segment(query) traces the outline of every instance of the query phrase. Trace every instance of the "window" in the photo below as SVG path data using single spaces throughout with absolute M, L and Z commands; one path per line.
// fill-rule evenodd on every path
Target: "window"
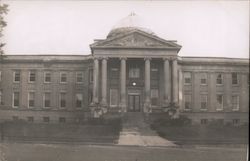
M 61 92 L 60 95 L 60 108 L 65 108 L 66 106 L 66 93 L 65 92 Z
M 207 83 L 207 74 L 206 73 L 202 73 L 201 75 L 200 82 L 201 80 L 201 85 L 206 85 Z
M 119 72 L 118 68 L 111 68 L 110 75 L 111 78 L 119 78 Z
M 223 82 L 223 78 L 222 74 L 218 74 L 216 79 L 216 83 L 217 85 L 221 85 Z
M 43 122 L 49 123 L 50 122 L 50 118 L 48 117 L 43 117 Z
M 206 119 L 201 119 L 201 123 L 202 125 L 206 125 L 208 122 L 208 120 Z
M 35 92 L 29 92 L 28 99 L 28 107 L 31 108 L 35 106 Z
M 49 72 L 45 72 L 44 75 L 44 82 L 46 83 L 50 83 L 51 81 L 51 73 Z
M 201 110 L 207 110 L 207 95 L 206 94 L 202 94 L 201 97 Z
M 79 94 L 76 94 L 76 106 L 77 108 L 81 108 L 83 105 L 83 95 L 81 93 L 77 93 Z
M 62 83 L 66 83 L 67 81 L 67 74 L 65 73 L 60 73 L 60 82 Z
M 0 70 L 0 83 L 2 79 L 2 72 Z
M 129 69 L 129 78 L 139 78 L 140 76 L 140 69 L 137 67 L 133 67 Z
M 3 105 L 2 98 L 2 90 L 0 90 L 0 105 Z
M 20 118 L 18 116 L 12 116 L 13 121 L 16 121 Z
M 240 121 L 240 119 L 233 119 L 232 122 L 233 125 L 239 125 Z
M 14 92 L 13 95 L 13 108 L 18 108 L 19 106 L 19 92 Z
M 152 68 L 151 71 L 151 78 L 154 79 L 158 79 L 159 75 L 158 70 L 158 68 Z
M 76 82 L 79 83 L 83 83 L 83 76 L 84 76 L 82 72 L 77 72 L 76 75 Z
M 234 111 L 238 111 L 239 109 L 239 96 L 237 95 L 233 95 L 232 98 L 232 110 Z
M 219 110 L 223 110 L 223 95 L 221 94 L 217 94 L 216 99 L 216 108 L 219 112 Z
M 116 89 L 110 89 L 110 106 L 112 107 L 116 107 L 118 104 L 118 90 Z
M 151 89 L 151 105 L 153 106 L 157 106 L 158 105 L 158 101 L 159 95 L 158 89 Z
M 191 84 L 191 73 L 189 72 L 185 72 L 184 75 L 184 83 L 187 84 Z
M 93 69 L 89 69 L 89 82 L 92 83 L 93 81 Z
M 51 107 L 51 99 L 50 101 L 51 97 L 51 93 L 50 92 L 46 92 L 44 95 L 44 107 L 47 108 Z
M 20 82 L 20 78 L 21 76 L 20 71 L 15 71 L 14 74 L 14 82 Z
M 66 118 L 64 117 L 59 117 L 59 123 L 65 123 L 66 122 Z
M 34 117 L 30 116 L 28 118 L 27 116 L 27 121 L 30 122 L 34 122 Z
M 238 83 L 238 77 L 237 73 L 232 73 L 232 83 L 233 85 L 237 85 Z
M 185 107 L 185 110 L 191 110 L 191 94 L 185 94 L 184 99 L 185 105 L 184 109 Z
M 30 71 L 29 74 L 29 82 L 35 82 L 36 76 L 36 75 L 35 71 Z

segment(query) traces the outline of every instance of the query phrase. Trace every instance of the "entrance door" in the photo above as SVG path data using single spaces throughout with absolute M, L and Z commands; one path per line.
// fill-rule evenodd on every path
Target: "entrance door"
M 140 95 L 129 95 L 128 97 L 129 111 L 132 112 L 139 112 L 140 110 Z

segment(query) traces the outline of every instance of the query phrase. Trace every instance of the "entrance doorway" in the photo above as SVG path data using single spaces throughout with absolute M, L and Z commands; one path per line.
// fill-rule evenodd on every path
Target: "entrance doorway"
M 138 94 L 134 94 L 132 95 L 128 95 L 128 104 L 129 106 L 128 109 L 129 107 L 128 111 L 131 112 L 140 112 L 140 95 Z

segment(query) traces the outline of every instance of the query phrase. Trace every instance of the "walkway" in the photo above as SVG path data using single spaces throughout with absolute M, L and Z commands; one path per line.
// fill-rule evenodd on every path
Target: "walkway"
M 145 123 L 143 114 L 141 113 L 126 113 L 126 115 L 124 117 L 123 124 L 123 128 L 120 134 L 118 142 L 118 145 L 124 145 L 143 146 L 165 146 L 169 147 L 170 146 L 172 147 L 177 146 L 172 142 L 170 141 L 160 137 L 155 131 L 151 130 L 151 129 L 148 124 Z

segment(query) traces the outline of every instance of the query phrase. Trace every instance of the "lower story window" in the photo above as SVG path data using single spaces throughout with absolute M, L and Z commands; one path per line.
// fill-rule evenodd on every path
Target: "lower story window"
M 207 108 L 207 95 L 203 94 L 201 96 L 201 110 L 206 110 Z
M 27 116 L 27 121 L 30 122 L 34 122 L 34 117 L 30 116 L 28 118 Z
M 206 119 L 201 119 L 201 124 L 204 125 L 208 123 L 208 120 Z
M 43 122 L 47 122 L 46 123 L 50 122 L 50 118 L 48 117 L 43 117 Z
M 65 123 L 66 122 L 66 118 L 64 117 L 59 117 L 59 123 Z
M 240 123 L 240 119 L 233 119 L 232 122 L 233 125 L 238 125 Z
M 116 89 L 110 89 L 110 106 L 113 107 L 117 106 L 118 104 L 118 90 Z

